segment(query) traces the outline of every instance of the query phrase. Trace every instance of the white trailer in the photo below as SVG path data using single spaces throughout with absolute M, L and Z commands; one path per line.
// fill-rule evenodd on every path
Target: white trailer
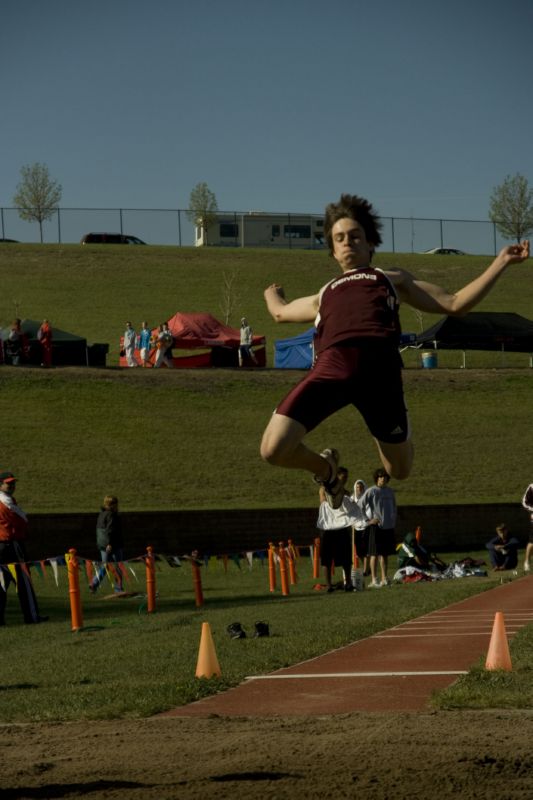
M 233 212 L 228 213 L 218 212 L 215 220 L 206 230 L 200 224 L 195 227 L 195 246 L 250 247 L 261 247 L 291 249 L 324 249 L 326 245 L 324 237 L 324 222 L 323 217 L 316 215 L 292 214 L 276 214 L 261 212 L 249 212 L 245 213 Z

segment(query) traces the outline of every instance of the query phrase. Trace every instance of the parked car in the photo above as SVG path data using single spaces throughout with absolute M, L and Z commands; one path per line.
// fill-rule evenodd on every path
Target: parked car
M 88 233 L 82 237 L 80 244 L 90 244 L 99 243 L 118 244 L 145 245 L 146 243 L 137 237 L 131 235 L 127 235 L 115 233 Z
M 423 254 L 452 255 L 465 255 L 466 253 L 462 250 L 451 248 L 434 248 L 429 250 L 423 251 Z

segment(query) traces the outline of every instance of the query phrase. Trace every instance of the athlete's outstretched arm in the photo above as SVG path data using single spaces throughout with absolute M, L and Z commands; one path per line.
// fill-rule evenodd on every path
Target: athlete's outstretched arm
M 389 277 L 395 285 L 401 300 L 422 311 L 433 313 L 444 313 L 450 315 L 461 315 L 466 313 L 479 303 L 490 291 L 498 279 L 510 264 L 521 263 L 529 257 L 529 241 L 525 240 L 523 242 L 503 248 L 491 264 L 482 274 L 455 293 L 450 293 L 438 285 L 419 280 L 409 273 L 401 270 L 386 272 Z
M 264 292 L 265 301 L 269 312 L 276 322 L 313 322 L 318 312 L 318 294 L 312 296 L 299 298 L 289 302 L 287 301 L 282 287 L 277 284 L 271 284 Z

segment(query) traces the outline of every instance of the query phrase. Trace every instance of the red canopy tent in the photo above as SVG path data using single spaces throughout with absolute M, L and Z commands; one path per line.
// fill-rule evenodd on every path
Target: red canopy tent
M 214 367 L 229 367 L 238 366 L 238 350 L 240 342 L 240 331 L 224 324 L 208 313 L 186 313 L 178 312 L 168 320 L 169 329 L 174 339 L 173 344 L 173 350 L 193 350 L 197 349 L 208 350 L 208 352 L 189 355 L 181 355 L 174 353 L 173 360 L 175 368 Z M 266 341 L 264 336 L 254 335 L 252 344 L 259 366 L 264 367 L 266 363 Z M 120 357 L 120 366 L 126 366 L 126 358 Z M 155 360 L 155 349 L 150 360 L 152 364 Z M 158 328 L 153 330 L 154 338 L 157 338 Z M 245 362 L 244 366 L 254 366 L 252 362 Z M 136 357 L 140 362 L 140 355 L 136 350 Z

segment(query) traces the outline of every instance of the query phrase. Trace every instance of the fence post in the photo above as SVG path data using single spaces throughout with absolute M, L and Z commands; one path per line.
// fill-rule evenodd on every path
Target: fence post
M 283 542 L 279 542 L 279 549 L 278 551 L 280 567 L 280 572 L 282 595 L 285 596 L 289 595 L 290 591 L 289 588 L 289 584 L 287 572 L 287 559 L 285 547 Z
M 202 607 L 204 603 L 200 570 L 198 564 L 195 560 L 191 560 L 191 564 L 193 577 L 193 581 L 195 594 L 195 601 L 196 607 Z
M 69 556 L 67 560 L 68 577 L 69 585 L 69 594 L 71 613 L 71 623 L 72 631 L 77 632 L 83 628 L 83 620 L 79 582 L 79 563 L 77 557 L 77 551 L 73 548 L 69 550 Z
M 291 585 L 297 585 L 296 560 L 296 552 L 291 539 L 288 539 L 287 555 L 288 555 L 289 570 L 290 580 Z
M 147 546 L 147 555 L 145 560 L 146 568 L 146 581 L 147 603 L 147 613 L 151 613 L 155 612 L 156 606 L 156 589 L 155 566 L 155 560 L 152 546 Z
M 313 562 L 313 578 L 317 580 L 320 576 L 320 571 L 319 567 L 320 563 L 320 538 L 318 537 L 314 539 Z
M 270 592 L 274 592 L 276 588 L 276 580 L 275 557 L 275 551 L 273 542 L 270 542 L 268 552 L 269 574 L 269 586 Z

